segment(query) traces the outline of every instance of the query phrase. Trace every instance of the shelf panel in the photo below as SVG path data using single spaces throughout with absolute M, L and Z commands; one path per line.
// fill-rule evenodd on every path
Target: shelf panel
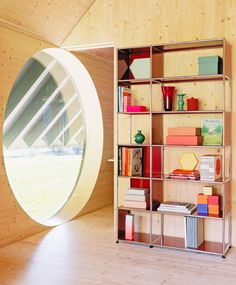
M 153 81 L 152 80 L 151 78 L 145 78 L 141 79 L 128 79 L 118 80 L 118 84 L 123 85 L 144 85 L 149 84 Z
M 159 52 L 157 53 L 164 52 L 170 52 L 184 50 L 198 49 L 215 48 L 223 48 L 224 42 L 225 40 L 222 38 L 218 38 L 220 39 L 203 40 L 199 40 L 187 42 L 170 43 L 157 45 L 153 45 L 152 48 L 154 52 Z
M 134 239 L 132 240 L 126 240 L 125 238 L 125 234 L 120 235 L 118 239 L 122 241 L 133 243 L 141 243 L 150 244 L 150 235 L 147 233 L 135 232 L 134 235 Z
M 190 111 L 185 110 L 183 111 L 157 111 L 150 113 L 154 115 L 156 114 L 157 115 L 174 115 L 178 114 L 176 115 L 191 114 L 222 114 L 225 112 L 222 110 L 206 110 Z
M 171 248 L 176 248 L 188 251 L 199 252 L 203 252 L 213 254 L 223 254 L 223 244 L 219 242 L 204 241 L 198 248 L 191 248 L 185 247 L 185 239 L 183 238 L 167 236 L 162 236 L 162 238 L 156 239 L 153 241 L 152 242 L 154 246 L 164 247 Z M 226 244 L 226 248 L 228 245 L 229 244 Z
M 152 145 L 148 144 L 118 144 L 119 147 L 149 147 Z
M 124 176 L 120 175 L 117 177 L 122 178 L 126 178 L 139 179 L 146 180 L 150 180 L 150 177 L 146 177 L 134 176 Z
M 198 215 L 198 213 L 196 210 L 194 213 L 190 214 L 183 213 L 179 212 L 175 211 L 177 212 L 169 211 L 154 211 L 152 212 L 157 212 L 159 214 L 170 215 L 179 216 L 188 217 L 192 217 L 208 219 L 217 219 L 221 220 L 222 218 L 222 214 L 219 216 L 207 215 L 209 216 Z
M 224 80 L 229 80 L 229 77 L 226 76 L 222 74 L 217 74 L 219 75 L 198 75 L 180 76 L 167 77 L 153 78 L 152 81 L 154 83 L 170 83 L 187 82 L 206 81 L 213 81 Z
M 121 206 L 117 209 L 120 210 L 125 210 L 139 212 L 143 212 L 150 213 L 150 211 L 151 210 L 147 209 L 134 208 Z
M 148 112 L 119 112 L 116 114 L 125 115 L 149 115 L 152 113 Z
M 202 145 L 196 145 L 198 146 L 194 145 L 169 145 L 165 144 L 163 145 L 159 145 L 153 144 L 152 147 L 157 147 L 172 148 L 187 148 L 185 147 L 190 148 L 204 148 L 202 149 L 209 148 L 218 149 L 222 149 L 226 146 L 214 146 L 206 145 L 208 146 Z

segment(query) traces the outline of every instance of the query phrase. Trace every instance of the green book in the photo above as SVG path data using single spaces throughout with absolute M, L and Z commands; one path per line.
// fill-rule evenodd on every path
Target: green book
M 221 119 L 204 119 L 202 125 L 202 131 L 203 141 L 203 145 L 222 145 L 223 131 L 223 120 Z

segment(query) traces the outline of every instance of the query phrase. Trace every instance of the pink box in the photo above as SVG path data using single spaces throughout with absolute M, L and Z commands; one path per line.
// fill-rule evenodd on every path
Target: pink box
M 147 111 L 147 107 L 145 106 L 140 106 L 136 105 L 138 106 L 131 105 L 129 106 L 127 106 L 127 112 L 146 112 Z
M 219 205 L 220 200 L 220 196 L 218 195 L 211 195 L 213 196 L 208 196 L 208 204 L 211 205 Z

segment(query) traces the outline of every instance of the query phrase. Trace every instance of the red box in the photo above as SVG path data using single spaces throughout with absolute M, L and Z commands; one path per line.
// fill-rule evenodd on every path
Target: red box
M 131 106 L 127 106 L 127 112 L 146 112 L 147 111 L 147 107 L 145 106 L 137 106 L 129 105 Z
M 197 198 L 198 204 L 208 204 L 208 198 L 209 196 L 202 194 L 198 194 L 198 200 Z
M 171 135 L 166 137 L 166 144 L 169 145 L 202 145 L 203 140 L 202 136 L 173 136 Z
M 208 196 L 208 204 L 211 205 L 219 205 L 220 203 L 220 196 L 218 195 L 211 195 L 213 196 Z

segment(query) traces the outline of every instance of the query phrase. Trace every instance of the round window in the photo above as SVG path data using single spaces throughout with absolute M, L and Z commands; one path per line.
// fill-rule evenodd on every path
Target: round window
M 90 197 L 98 175 L 102 155 L 103 133 L 101 109 L 95 87 L 87 71 L 80 61 L 67 51 L 60 49 L 46 49 L 37 53 L 27 61 L 16 79 L 8 100 L 5 111 L 3 131 L 3 147 L 4 161 L 9 183 L 17 200 L 21 206 L 30 217 L 40 223 L 47 225 L 55 225 L 73 218 L 84 206 Z

